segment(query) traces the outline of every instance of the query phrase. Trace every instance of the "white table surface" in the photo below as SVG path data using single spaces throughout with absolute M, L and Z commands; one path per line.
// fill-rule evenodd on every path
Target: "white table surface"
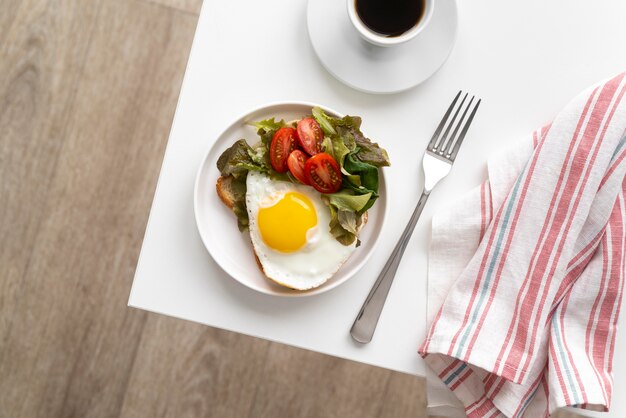
M 361 93 L 342 85 L 323 69 L 309 43 L 306 24 L 306 0 L 234 0 L 226 1 L 206 0 L 201 13 L 129 300 L 131 306 L 415 375 L 423 375 L 426 367 L 415 351 L 425 334 L 427 251 L 432 213 L 484 180 L 486 154 L 508 144 L 550 120 L 567 101 L 586 86 L 626 69 L 626 2 L 619 0 L 596 2 L 566 0 L 510 2 L 494 0 L 460 1 L 457 43 L 446 65 L 428 81 L 405 93 L 383 96 Z M 208 255 L 198 236 L 193 213 L 193 180 L 203 157 L 219 133 L 236 117 L 259 104 L 281 100 L 301 100 L 321 103 L 345 113 L 363 116 L 363 131 L 386 147 L 394 164 L 386 170 L 391 205 L 379 248 L 360 275 L 328 293 L 308 298 L 279 298 L 255 293 L 227 276 Z M 452 97 L 461 88 L 480 95 L 484 101 L 450 176 L 439 185 L 429 201 L 406 252 L 372 342 L 364 347 L 353 342 L 347 333 L 358 310 L 402 230 L 419 195 L 423 180 L 418 162 L 432 132 Z M 626 410 L 626 355 L 615 356 L 616 382 L 612 417 Z M 617 353 L 626 353 L 626 331 L 618 333 Z

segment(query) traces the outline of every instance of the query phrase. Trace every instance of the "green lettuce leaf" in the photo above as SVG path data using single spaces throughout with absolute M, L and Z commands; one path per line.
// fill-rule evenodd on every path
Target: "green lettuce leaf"
M 357 239 L 356 235 L 346 230 L 339 222 L 338 218 L 336 216 L 330 220 L 329 228 L 330 226 L 330 231 L 334 238 L 343 245 L 350 245 Z
M 351 151 L 358 147 L 360 150 L 357 156 L 359 160 L 368 163 L 377 167 L 390 166 L 390 161 L 387 152 L 376 143 L 364 136 L 360 129 L 362 121 L 360 117 L 356 116 L 345 116 L 341 119 L 337 118 L 333 118 L 325 114 L 321 108 L 314 108 L 313 113 L 314 117 L 327 135 L 332 136 L 336 133 L 340 136 L 347 148 Z
M 327 135 L 323 139 L 321 147 L 322 151 L 330 155 L 336 160 L 338 160 L 337 159 L 334 154 L 334 149 L 332 141 Z
M 265 172 L 267 171 L 267 166 L 262 162 L 256 162 L 261 158 L 247 143 L 244 139 L 240 139 L 222 153 L 218 159 L 217 166 L 222 176 L 232 176 L 236 178 L 244 177 L 245 178 L 250 170 Z
M 282 127 L 286 126 L 286 124 L 282 118 L 279 122 L 275 121 L 275 118 L 272 118 L 253 123 L 251 124 L 257 128 L 257 133 L 260 137 L 261 141 L 266 147 L 266 149 L 270 149 L 269 148 L 272 138 L 276 131 Z
M 360 212 L 366 205 L 370 199 L 372 192 L 360 195 L 357 195 L 347 190 L 342 190 L 342 191 L 335 193 L 327 195 L 330 204 L 339 210 L 344 211 Z
M 257 128 L 257 130 L 271 131 L 275 131 L 281 128 L 282 127 L 286 126 L 284 120 L 276 121 L 275 122 L 275 118 L 272 118 L 264 120 L 258 122 L 254 122 L 251 124 Z
M 331 216 L 331 220 L 329 224 L 329 228 L 331 233 L 335 239 L 339 242 L 344 245 L 351 245 L 357 238 L 355 233 L 348 230 L 340 223 L 339 216 L 339 211 L 337 210 L 331 205 L 330 208 Z
M 358 116 L 353 116 L 347 115 L 340 119 L 335 119 L 334 127 L 337 129 L 337 127 L 342 127 L 351 129 L 356 131 L 360 131 L 360 127 L 363 120 Z
M 357 158 L 363 162 L 370 164 L 376 167 L 390 166 L 390 161 L 387 152 L 376 143 L 374 143 L 363 135 L 360 131 L 354 133 L 354 138 L 359 151 L 357 154 Z
M 254 163 L 260 166 L 264 166 L 267 170 L 267 172 L 270 172 L 271 166 L 268 148 L 260 141 L 251 147 L 251 151 L 249 153 L 251 158 Z
M 357 247 L 361 244 L 357 237 L 359 230 L 363 223 L 363 215 L 358 215 L 354 212 L 351 211 L 337 210 L 332 206 L 330 206 L 331 210 L 330 232 L 337 241 L 344 245 L 350 245 L 357 241 Z
M 347 171 L 353 174 L 344 178 L 343 186 L 351 190 L 357 194 L 370 194 L 369 200 L 359 212 L 361 214 L 371 208 L 379 196 L 378 192 L 379 188 L 379 177 L 378 168 L 370 164 L 361 161 L 356 158 L 358 154 L 358 150 L 346 156 L 344 165 Z M 358 175 L 360 179 L 360 184 L 355 181 L 354 175 Z
M 345 179 L 350 185 L 358 188 L 361 187 L 361 179 L 359 175 L 355 175 L 349 174 L 344 177 Z
M 355 212 L 347 210 L 338 210 L 338 220 L 343 229 L 349 232 L 355 236 L 359 235 L 358 234 L 357 216 Z
M 234 179 L 231 183 L 231 189 L 234 200 L 234 204 L 232 210 L 237 217 L 238 229 L 242 232 L 248 229 L 249 225 L 249 219 L 246 204 L 246 176 Z
M 344 159 L 346 155 L 351 151 L 346 145 L 344 141 L 339 136 L 335 136 L 331 138 L 333 152 L 333 156 L 343 170 Z
M 351 151 L 355 150 L 356 146 L 356 141 L 354 135 L 354 130 L 341 126 L 337 128 L 337 134 L 348 150 Z
M 373 192 L 378 193 L 378 185 L 379 179 L 378 172 L 378 168 L 368 163 L 359 160 L 357 156 L 359 151 L 348 154 L 344 161 L 344 166 L 346 170 L 353 175 L 358 174 L 361 180 L 361 187 Z
M 329 117 L 322 109 L 318 107 L 314 107 L 312 110 L 312 114 L 314 118 L 318 123 L 322 129 L 325 134 L 330 136 L 336 134 L 333 124 L 334 118 Z

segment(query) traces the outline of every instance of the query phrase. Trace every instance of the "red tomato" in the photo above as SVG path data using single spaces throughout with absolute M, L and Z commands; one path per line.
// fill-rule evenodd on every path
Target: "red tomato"
M 318 153 L 307 160 L 305 166 L 305 175 L 309 184 L 313 186 L 318 191 L 322 193 L 332 193 L 336 192 L 341 188 L 342 182 L 341 172 L 338 164 L 329 154 L 323 153 Z
M 306 162 L 308 159 L 307 155 L 303 152 L 299 150 L 295 150 L 290 153 L 287 162 L 289 170 L 294 177 L 304 184 L 309 184 L 305 175 L 305 170 L 304 172 Z
M 318 123 L 311 116 L 298 121 L 297 128 L 298 139 L 301 146 L 309 155 L 314 155 L 321 152 L 321 146 L 323 139 L 323 133 Z
M 283 127 L 276 131 L 272 139 L 270 146 L 270 161 L 272 166 L 277 172 L 282 173 L 287 172 L 288 168 L 287 160 L 291 152 L 295 149 L 297 145 L 296 141 L 297 133 L 295 129 L 288 127 Z

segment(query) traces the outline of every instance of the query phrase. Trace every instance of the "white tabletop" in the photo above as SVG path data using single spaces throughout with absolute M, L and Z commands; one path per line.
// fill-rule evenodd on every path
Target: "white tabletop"
M 398 95 L 378 96 L 357 92 L 333 79 L 318 62 L 308 39 L 306 24 L 306 0 L 232 0 L 223 2 L 208 0 L 203 5 L 129 300 L 131 306 L 415 375 L 424 375 L 424 364 L 415 352 L 426 331 L 426 256 L 432 213 L 483 180 L 487 153 L 506 145 L 545 123 L 573 96 L 586 86 L 626 69 L 626 1 L 589 2 L 567 0 L 510 2 L 487 0 L 459 2 L 458 41 L 447 63 L 434 77 L 416 88 Z M 256 293 L 229 278 L 208 255 L 197 233 L 193 211 L 193 180 L 203 157 L 219 133 L 239 115 L 260 104 L 282 100 L 317 101 L 341 112 L 363 116 L 363 131 L 387 148 L 393 165 L 386 170 L 390 207 L 379 249 L 359 275 L 325 294 L 306 298 L 280 298 Z M 423 182 L 419 161 L 426 143 L 450 100 L 460 88 L 483 97 L 481 108 L 452 172 L 433 193 L 408 247 L 372 342 L 362 347 L 351 340 L 348 331 L 362 303 L 403 228 L 418 197 Z M 616 356 L 614 410 L 626 411 L 626 356 Z M 618 333 L 617 353 L 626 351 L 626 331 Z

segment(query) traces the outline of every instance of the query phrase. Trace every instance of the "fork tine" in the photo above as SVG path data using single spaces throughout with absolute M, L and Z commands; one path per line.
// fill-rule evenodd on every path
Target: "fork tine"
M 459 129 L 463 124 L 463 122 L 468 111 L 470 109 L 474 99 L 475 99 L 475 96 L 472 96 L 469 102 L 457 124 L 449 140 L 445 150 L 442 151 L 442 155 L 447 158 L 450 158 L 452 148 L 458 133 Z
M 472 111 L 465 124 L 457 140 L 451 153 L 450 160 L 453 161 L 455 160 L 457 154 L 461 144 L 472 122 L 478 108 L 481 102 L 480 98 Z
M 451 144 L 455 136 L 449 137 L 450 131 L 454 125 L 457 117 L 465 102 L 468 95 L 468 93 L 466 93 L 462 100 L 460 104 L 457 108 L 442 137 L 438 147 L 441 150 L 439 151 L 440 155 L 444 155 L 444 151 L 446 148 L 450 148 L 450 144 Z M 459 122 L 460 123 L 462 122 L 462 118 Z
M 437 140 L 450 114 L 462 92 L 463 91 L 459 91 L 447 110 L 440 122 L 431 139 L 428 145 L 427 149 L 432 151 L 437 142 Z

